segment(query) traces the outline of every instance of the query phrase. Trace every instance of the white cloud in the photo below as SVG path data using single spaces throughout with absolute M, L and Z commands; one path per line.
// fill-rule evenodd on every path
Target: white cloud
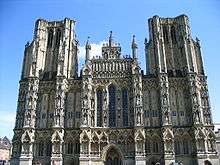
M 104 43 L 106 43 L 106 41 L 101 41 L 97 43 L 93 43 L 89 44 L 91 45 L 91 58 L 98 55 L 99 56 L 101 56 L 101 49 Z M 85 59 L 85 53 L 86 53 L 85 49 L 85 45 L 83 45 L 79 47 L 79 56 L 78 56 L 80 60 L 83 59 Z

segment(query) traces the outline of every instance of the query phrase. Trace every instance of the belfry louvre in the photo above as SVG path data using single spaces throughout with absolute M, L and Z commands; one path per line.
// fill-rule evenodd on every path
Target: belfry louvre
M 124 57 L 121 53 L 121 46 L 113 40 L 111 31 L 107 42 L 103 45 L 99 57 L 92 57 L 91 50 L 91 45 L 88 40 L 85 46 L 85 63 L 79 75 L 78 66 L 79 43 L 76 37 L 75 26 L 75 21 L 66 18 L 61 21 L 50 22 L 40 19 L 36 21 L 35 30 L 33 41 L 25 46 L 23 65 L 20 84 L 16 120 L 14 131 L 11 165 L 30 165 L 34 164 L 51 165 L 151 165 L 159 164 L 164 165 L 178 164 L 187 165 L 219 165 L 210 107 L 207 83 L 207 78 L 204 72 L 199 38 L 193 39 L 191 35 L 188 17 L 184 14 L 174 18 L 162 18 L 158 16 L 154 16 L 148 20 L 149 28 L 149 40 L 145 39 L 146 74 L 142 72 L 138 63 L 137 52 L 138 47 L 134 35 L 131 44 L 132 55 Z

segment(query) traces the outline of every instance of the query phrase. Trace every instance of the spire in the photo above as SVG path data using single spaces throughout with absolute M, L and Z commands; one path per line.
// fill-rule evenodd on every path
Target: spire
M 131 45 L 132 49 L 132 56 L 133 58 L 137 58 L 137 48 L 138 48 L 137 44 L 135 40 L 135 35 L 133 35 L 132 46 Z
M 88 36 L 86 43 L 85 50 L 86 48 L 86 62 L 90 59 L 90 55 L 91 45 L 90 46 L 89 41 L 90 37 Z
M 113 42 L 112 31 L 110 31 L 109 42 L 109 47 L 111 47 Z

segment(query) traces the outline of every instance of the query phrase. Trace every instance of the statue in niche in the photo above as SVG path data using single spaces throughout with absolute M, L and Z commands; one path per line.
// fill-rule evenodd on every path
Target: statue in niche
M 28 109 L 25 114 L 25 125 L 30 126 L 31 122 L 31 113 Z
M 139 82 L 136 83 L 136 88 L 137 92 L 140 92 L 141 90 L 141 86 Z
M 91 126 L 94 127 L 95 125 L 95 116 L 94 112 L 95 114 L 94 110 L 92 111 L 91 112 Z
M 30 96 L 33 96 L 34 92 L 34 91 L 33 87 L 34 89 L 33 85 L 30 85 L 30 89 L 29 92 Z
M 92 98 L 91 101 L 91 109 L 94 109 L 95 107 L 94 98 Z
M 103 117 L 103 126 L 107 126 L 107 111 L 102 111 L 104 112 Z
M 58 112 L 55 116 L 55 125 L 59 125 L 60 123 L 60 113 Z
M 137 124 L 141 124 L 141 114 L 138 110 L 137 115 Z
M 31 95 L 28 99 L 28 109 L 32 109 L 33 107 L 33 99 Z
M 197 105 L 198 101 L 197 97 L 197 93 L 194 93 L 192 96 L 192 101 L 194 105 Z
M 24 143 L 23 146 L 23 152 L 26 154 L 30 153 L 29 152 L 29 145 L 30 147 L 29 143 Z
M 61 103 L 62 105 L 61 100 L 61 96 L 59 94 L 56 101 L 57 105 L 56 103 L 56 108 L 59 109 L 61 108 Z
M 88 107 L 88 96 L 86 94 L 83 98 L 82 104 L 83 102 L 83 108 L 87 109 Z
M 163 95 L 162 102 L 164 106 L 167 106 L 168 104 L 168 100 L 167 93 L 163 93 Z
M 161 76 L 161 81 L 165 83 L 166 83 L 166 79 L 167 81 L 166 76 L 162 75 L 164 76 Z
M 87 125 L 87 116 L 88 116 L 86 112 L 84 112 L 83 119 L 83 125 Z
M 173 150 L 173 144 L 171 140 L 167 140 L 165 144 L 166 144 L 166 149 L 168 152 Z
M 104 93 L 104 110 L 107 110 L 107 104 L 108 106 L 107 99 L 107 90 L 105 88 Z
M 139 106 L 141 105 L 141 99 L 139 94 L 137 94 L 136 99 L 136 105 Z
M 165 124 L 168 124 L 169 122 L 169 114 L 167 108 L 164 108 L 164 114 Z
M 196 123 L 199 122 L 200 116 L 199 111 L 197 109 L 194 113 L 194 120 Z
M 54 153 L 60 153 L 60 144 L 56 142 L 54 144 Z
M 35 75 L 36 68 L 36 64 L 33 64 L 32 67 L 32 75 Z
M 208 140 L 210 141 L 210 147 L 211 151 L 215 151 L 215 141 L 212 139 Z

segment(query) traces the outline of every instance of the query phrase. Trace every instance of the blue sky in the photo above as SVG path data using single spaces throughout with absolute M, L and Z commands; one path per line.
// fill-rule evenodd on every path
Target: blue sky
M 202 50 L 205 68 L 208 79 L 209 90 L 214 122 L 220 122 L 220 94 L 219 73 L 220 69 L 219 56 L 220 44 L 219 46 L 220 28 L 220 1 L 216 0 L 196 0 L 192 1 L 186 0 L 134 0 L 71 0 L 35 0 L 1 0 L 0 5 L 0 85 L 0 137 L 5 135 L 11 138 L 13 134 L 12 130 L 14 125 L 19 83 L 24 49 L 26 42 L 32 40 L 35 21 L 39 18 L 43 18 L 51 21 L 56 20 L 61 20 L 67 17 L 76 20 L 76 32 L 82 49 L 88 36 L 91 36 L 90 41 L 94 43 L 94 47 L 98 47 L 102 41 L 107 39 L 110 30 L 113 30 L 114 39 L 120 43 L 124 54 L 131 54 L 131 43 L 132 35 L 135 34 L 139 49 L 139 60 L 143 69 L 145 69 L 144 46 L 144 38 L 148 36 L 148 30 L 147 19 L 154 15 L 158 15 L 162 17 L 174 17 L 183 14 L 188 15 L 190 20 L 192 35 L 195 39 L 196 35 L 201 41 Z M 81 56 L 80 60 L 82 64 L 83 59 Z

